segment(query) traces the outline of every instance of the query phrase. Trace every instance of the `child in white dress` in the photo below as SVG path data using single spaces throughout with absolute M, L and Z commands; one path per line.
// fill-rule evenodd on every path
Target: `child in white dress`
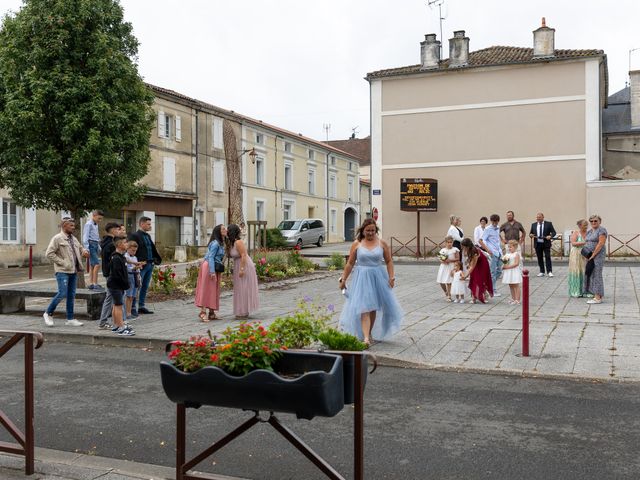
M 447 301 L 451 303 L 451 291 L 450 293 L 452 278 L 451 273 L 453 269 L 453 264 L 460 259 L 459 249 L 453 246 L 453 237 L 447 236 L 445 239 L 445 248 L 441 249 L 438 255 L 441 263 L 437 275 L 437 281 L 440 285 L 445 295 Z
M 462 264 L 460 261 L 456 261 L 453 265 L 453 269 L 450 274 L 452 278 L 451 291 L 451 295 L 454 296 L 453 303 L 465 303 L 464 297 L 465 295 L 465 282 L 461 277 L 463 272 L 462 271 Z
M 518 248 L 518 242 L 515 240 L 509 240 L 507 244 L 508 252 L 503 258 L 507 263 L 503 266 L 503 274 L 502 283 L 510 285 L 511 298 L 508 304 L 516 305 L 520 305 L 520 285 L 522 281 L 521 258 L 517 250 Z

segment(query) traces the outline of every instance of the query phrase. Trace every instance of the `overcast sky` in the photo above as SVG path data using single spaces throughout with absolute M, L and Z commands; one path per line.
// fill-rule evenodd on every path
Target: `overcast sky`
M 325 139 L 324 124 L 330 124 L 329 139 L 345 139 L 356 126 L 358 138 L 369 134 L 369 86 L 363 78 L 370 71 L 419 63 L 419 43 L 427 32 L 440 34 L 438 7 L 428 7 L 428 0 L 153 0 L 121 0 L 127 21 L 131 22 L 140 44 L 139 55 L 140 72 L 146 81 L 317 139 Z M 556 49 L 602 49 L 607 54 L 611 94 L 624 87 L 629 68 L 629 50 L 634 49 L 632 65 L 640 69 L 640 0 L 443 0 L 443 36 L 449 40 L 454 30 L 466 30 L 472 51 L 494 45 L 532 47 L 532 31 L 540 25 L 541 17 L 545 16 L 548 26 L 556 29 Z M 0 0 L 0 13 L 20 9 L 21 0 Z M 443 43 L 443 56 L 448 58 L 448 44 Z

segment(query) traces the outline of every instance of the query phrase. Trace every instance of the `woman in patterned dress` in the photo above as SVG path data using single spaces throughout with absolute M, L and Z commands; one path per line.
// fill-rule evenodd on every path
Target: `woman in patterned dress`
M 582 219 L 577 221 L 578 230 L 576 230 L 571 234 L 570 241 L 571 246 L 568 267 L 568 275 L 569 295 L 572 297 L 583 297 L 584 293 L 583 289 L 585 272 L 585 259 L 580 252 L 584 246 L 587 232 L 588 224 L 587 220 Z
M 602 303 L 602 298 L 604 294 L 603 270 L 606 251 L 605 244 L 608 234 L 606 229 L 601 226 L 601 217 L 597 215 L 592 215 L 589 219 L 591 229 L 587 232 L 585 240 L 585 246 L 591 253 L 588 262 L 593 261 L 593 269 L 585 286 L 585 290 L 593 294 L 595 297 L 587 301 L 588 304 L 597 304 Z

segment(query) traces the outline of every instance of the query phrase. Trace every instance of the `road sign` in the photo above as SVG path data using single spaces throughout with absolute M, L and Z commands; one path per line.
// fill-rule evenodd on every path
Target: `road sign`
M 372 218 L 376 221 L 378 220 L 379 214 L 378 210 L 375 206 L 372 211 Z

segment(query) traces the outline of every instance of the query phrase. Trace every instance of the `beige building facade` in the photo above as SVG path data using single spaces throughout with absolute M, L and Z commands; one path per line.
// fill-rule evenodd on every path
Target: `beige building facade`
M 422 42 L 422 64 L 370 73 L 367 77 L 371 91 L 372 157 L 371 188 L 382 194 L 372 196 L 372 206 L 378 208 L 383 237 L 403 244 L 416 235 L 416 213 L 400 211 L 400 183 L 402 178 L 430 178 L 438 180 L 438 211 L 420 214 L 421 244 L 426 237 L 439 243 L 447 233 L 450 214 L 462 216 L 464 234 L 470 237 L 480 218 L 497 212 L 504 220 L 507 209 L 515 211 L 516 218 L 528 228 L 540 211 L 553 222 L 558 232 L 573 229 L 576 220 L 598 211 L 611 233 L 619 228 L 620 211 L 612 208 L 611 201 L 629 201 L 638 190 L 610 187 L 601 178 L 601 111 L 606 106 L 607 90 L 606 56 L 599 50 L 554 50 L 552 29 L 544 26 L 534 32 L 534 48 L 493 47 L 473 52 L 468 51 L 469 40 L 463 32 L 456 32 L 450 42 L 451 58 L 439 60 L 440 43 L 431 34 Z M 537 42 L 539 33 L 548 36 L 545 42 Z

